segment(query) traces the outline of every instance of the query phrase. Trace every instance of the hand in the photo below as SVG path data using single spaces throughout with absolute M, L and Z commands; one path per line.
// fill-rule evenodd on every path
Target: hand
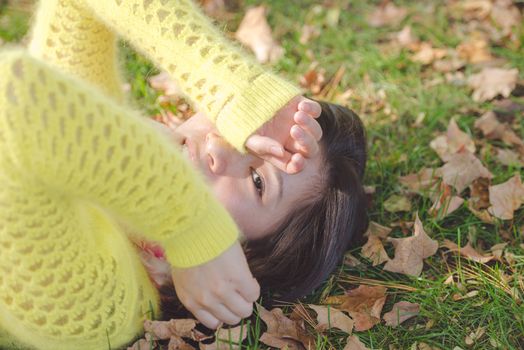
M 260 288 L 257 281 L 253 278 L 239 242 L 235 244 L 218 257 L 202 265 L 183 269 L 172 267 L 172 278 L 179 299 L 190 312 L 205 326 L 212 329 L 218 328 L 222 322 L 232 325 L 239 323 L 241 319 L 251 316 L 254 302 L 259 298 Z
M 312 158 L 318 153 L 319 149 L 318 141 L 322 138 L 322 132 L 321 127 L 315 119 L 321 114 L 321 108 L 319 104 L 302 96 L 298 96 L 293 99 L 284 107 L 276 113 L 274 117 L 260 128 L 256 133 L 249 137 L 246 143 L 246 147 L 250 152 L 263 159 L 271 163 L 286 173 L 293 174 L 301 171 L 305 164 L 305 158 Z

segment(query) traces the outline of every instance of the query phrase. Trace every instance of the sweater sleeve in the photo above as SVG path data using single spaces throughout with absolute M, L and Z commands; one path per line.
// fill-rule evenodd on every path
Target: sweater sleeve
M 142 233 L 144 237 L 161 243 L 171 264 L 178 267 L 194 266 L 206 262 L 219 255 L 237 239 L 238 230 L 226 211 L 211 194 L 198 174 L 190 166 L 179 150 L 162 137 L 135 111 L 119 107 L 116 103 L 80 81 L 71 79 L 24 53 L 16 50 L 2 53 L 0 92 L 0 154 L 3 160 L 1 172 L 16 172 L 11 178 L 21 189 L 39 186 L 55 200 L 66 202 L 85 202 L 96 206 Z M 60 230 L 59 225 L 45 228 L 49 230 Z M 33 210 L 40 211 L 39 203 L 34 203 Z
M 34 54 L 52 51 L 55 57 L 62 55 L 61 61 L 71 68 L 71 61 L 89 59 L 77 54 L 78 49 L 88 50 L 98 43 L 100 47 L 114 43 L 114 39 L 107 36 L 110 30 L 115 31 L 156 64 L 170 73 L 193 102 L 210 117 L 226 140 L 243 153 L 245 140 L 295 96 L 300 94 L 300 90 L 285 80 L 264 69 L 238 47 L 225 38 L 191 0 L 128 0 L 70 0 L 70 8 L 59 17 L 54 15 L 53 6 L 61 6 L 56 0 L 44 0 L 37 18 L 37 25 L 31 47 Z M 76 49 L 67 27 L 75 29 L 82 42 Z M 69 24 L 71 12 L 83 19 L 83 25 Z M 101 29 L 94 18 L 107 26 L 107 30 Z M 48 39 L 52 33 L 55 39 Z M 102 50 L 93 50 L 100 54 Z M 114 55 L 113 51 L 109 51 L 109 55 Z M 94 73 L 83 72 L 89 75 Z

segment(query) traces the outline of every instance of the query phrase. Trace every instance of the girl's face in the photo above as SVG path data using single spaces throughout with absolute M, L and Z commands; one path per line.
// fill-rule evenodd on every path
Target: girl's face
M 233 148 L 221 137 L 213 124 L 201 113 L 197 113 L 178 127 L 175 132 L 184 152 L 190 160 L 191 164 L 203 175 L 218 200 L 224 205 L 238 225 L 245 239 L 251 240 L 261 238 L 270 233 L 273 228 L 295 208 L 299 201 L 317 196 L 320 182 L 321 157 L 319 151 L 315 157 L 306 159 L 306 164 L 303 170 L 297 174 L 290 175 L 280 170 L 268 162 L 249 154 L 241 154 Z

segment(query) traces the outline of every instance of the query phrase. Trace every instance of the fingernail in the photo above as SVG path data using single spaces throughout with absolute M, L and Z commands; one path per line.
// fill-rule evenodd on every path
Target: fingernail
M 302 110 L 305 112 L 311 112 L 312 110 L 310 104 L 307 102 L 303 102 L 302 105 Z
M 279 157 L 282 157 L 284 154 L 282 147 L 276 146 L 271 146 L 270 149 L 271 153 Z

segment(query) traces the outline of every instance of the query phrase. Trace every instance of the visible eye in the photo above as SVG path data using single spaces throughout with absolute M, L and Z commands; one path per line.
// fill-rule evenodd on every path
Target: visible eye
M 259 197 L 262 197 L 265 189 L 265 184 L 263 178 L 258 174 L 254 168 L 250 168 L 251 173 L 251 177 L 254 185 L 259 195 Z

